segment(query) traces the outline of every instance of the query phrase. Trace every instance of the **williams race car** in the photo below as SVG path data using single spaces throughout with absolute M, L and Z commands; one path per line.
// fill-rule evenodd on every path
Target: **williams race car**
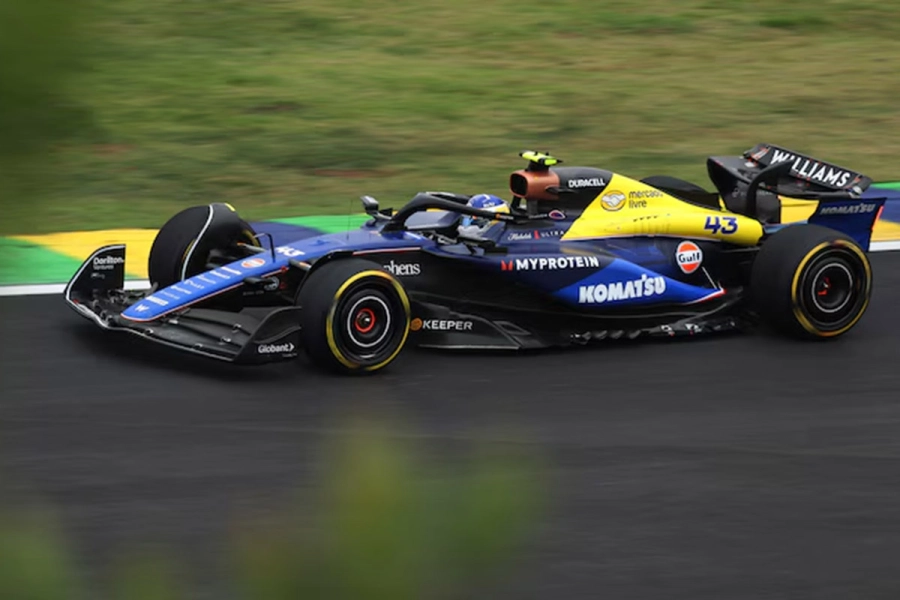
M 708 172 L 716 193 L 674 177 L 654 176 L 639 181 L 600 168 L 559 166 L 561 161 L 545 153 L 522 152 L 528 166 L 510 175 L 511 202 L 483 194 L 471 196 L 447 192 L 420 192 L 399 210 L 381 209 L 377 200 L 364 195 L 361 202 L 371 219 L 357 230 L 282 243 L 254 229 L 227 204 L 191 207 L 173 216 L 159 231 L 149 256 L 150 290 L 124 290 L 125 246 L 100 247 L 82 265 L 64 291 L 66 303 L 104 329 L 128 332 L 193 354 L 252 365 L 294 358 L 304 351 L 314 364 L 343 372 L 372 373 L 389 365 L 406 345 L 454 349 L 525 349 L 577 345 L 608 338 L 664 337 L 746 329 L 761 322 L 784 334 L 815 339 L 834 338 L 848 332 L 863 316 L 871 295 L 872 271 L 867 256 L 872 230 L 886 199 L 868 190 L 872 180 L 857 172 L 771 145 L 761 143 L 741 156 L 709 157 Z M 806 222 L 781 223 L 782 198 L 808 200 L 815 209 Z

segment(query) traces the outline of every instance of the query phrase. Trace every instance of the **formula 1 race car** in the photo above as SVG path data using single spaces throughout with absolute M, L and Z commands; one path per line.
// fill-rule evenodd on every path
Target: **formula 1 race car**
M 513 172 L 508 183 L 513 197 L 505 213 L 469 205 L 470 196 L 446 192 L 421 192 L 399 210 L 382 209 L 374 198 L 363 196 L 362 203 L 371 220 L 357 230 L 278 244 L 266 233 L 259 234 L 227 204 L 191 207 L 173 216 L 157 234 L 149 258 L 150 290 L 124 291 L 125 246 L 101 247 L 82 265 L 64 291 L 68 305 L 103 328 L 127 332 L 192 353 L 236 363 L 263 363 L 296 358 L 302 349 L 316 365 L 353 373 L 376 372 L 391 363 L 406 345 L 456 349 L 524 349 L 583 344 L 600 339 L 687 335 L 745 329 L 762 321 L 781 333 L 808 338 L 833 338 L 849 331 L 865 312 L 871 295 L 872 271 L 867 256 L 872 230 L 886 199 L 867 190 L 872 180 L 862 174 L 771 145 L 761 144 L 739 156 L 708 158 L 708 171 L 717 193 L 673 177 L 655 176 L 638 181 L 600 168 L 558 166 L 561 161 L 545 153 L 523 152 L 528 168 Z M 815 210 L 806 222 L 781 224 L 781 200 L 785 197 L 810 201 Z M 475 219 L 487 225 L 475 235 L 460 225 Z

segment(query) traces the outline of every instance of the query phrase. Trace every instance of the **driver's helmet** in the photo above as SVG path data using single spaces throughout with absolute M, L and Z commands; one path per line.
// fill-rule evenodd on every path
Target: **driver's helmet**
M 508 203 L 499 197 L 491 194 L 478 194 L 468 199 L 467 206 L 478 209 L 488 211 L 495 213 L 510 213 L 510 208 Z M 479 217 L 470 215 L 463 215 L 459 229 L 460 233 L 467 235 L 479 235 L 484 232 L 496 222 L 496 220 L 483 217 Z

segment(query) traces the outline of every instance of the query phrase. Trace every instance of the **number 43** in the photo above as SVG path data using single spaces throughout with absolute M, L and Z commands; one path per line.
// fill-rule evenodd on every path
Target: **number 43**
M 708 216 L 703 229 L 710 231 L 714 234 L 720 233 L 725 235 L 735 233 L 738 227 L 737 219 L 733 217 Z

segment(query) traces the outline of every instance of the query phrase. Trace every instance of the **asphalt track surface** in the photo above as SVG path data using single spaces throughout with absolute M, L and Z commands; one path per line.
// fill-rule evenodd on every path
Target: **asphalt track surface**
M 765 598 L 898 598 L 900 584 L 900 253 L 874 254 L 875 296 L 867 314 L 850 336 L 832 343 L 798 343 L 761 335 L 666 343 L 606 345 L 585 350 L 516 356 L 471 356 L 411 351 L 385 375 L 356 381 L 317 374 L 303 364 L 241 370 L 149 350 L 140 340 L 104 334 L 63 306 L 60 297 L 0 298 L 3 380 L 0 407 L 0 470 L 15 497 L 36 497 L 56 507 L 86 573 L 102 574 L 117 553 L 138 544 L 170 548 L 204 575 L 196 581 L 202 591 L 215 588 L 219 552 L 234 512 L 265 513 L 299 487 L 314 485 L 321 471 L 321 444 L 352 433 L 340 417 L 357 409 L 403 415 L 410 429 L 428 447 L 457 448 L 474 439 L 494 436 L 498 443 L 524 445 L 546 457 L 549 506 L 534 531 L 534 538 L 495 590 L 472 597 L 756 599 Z

